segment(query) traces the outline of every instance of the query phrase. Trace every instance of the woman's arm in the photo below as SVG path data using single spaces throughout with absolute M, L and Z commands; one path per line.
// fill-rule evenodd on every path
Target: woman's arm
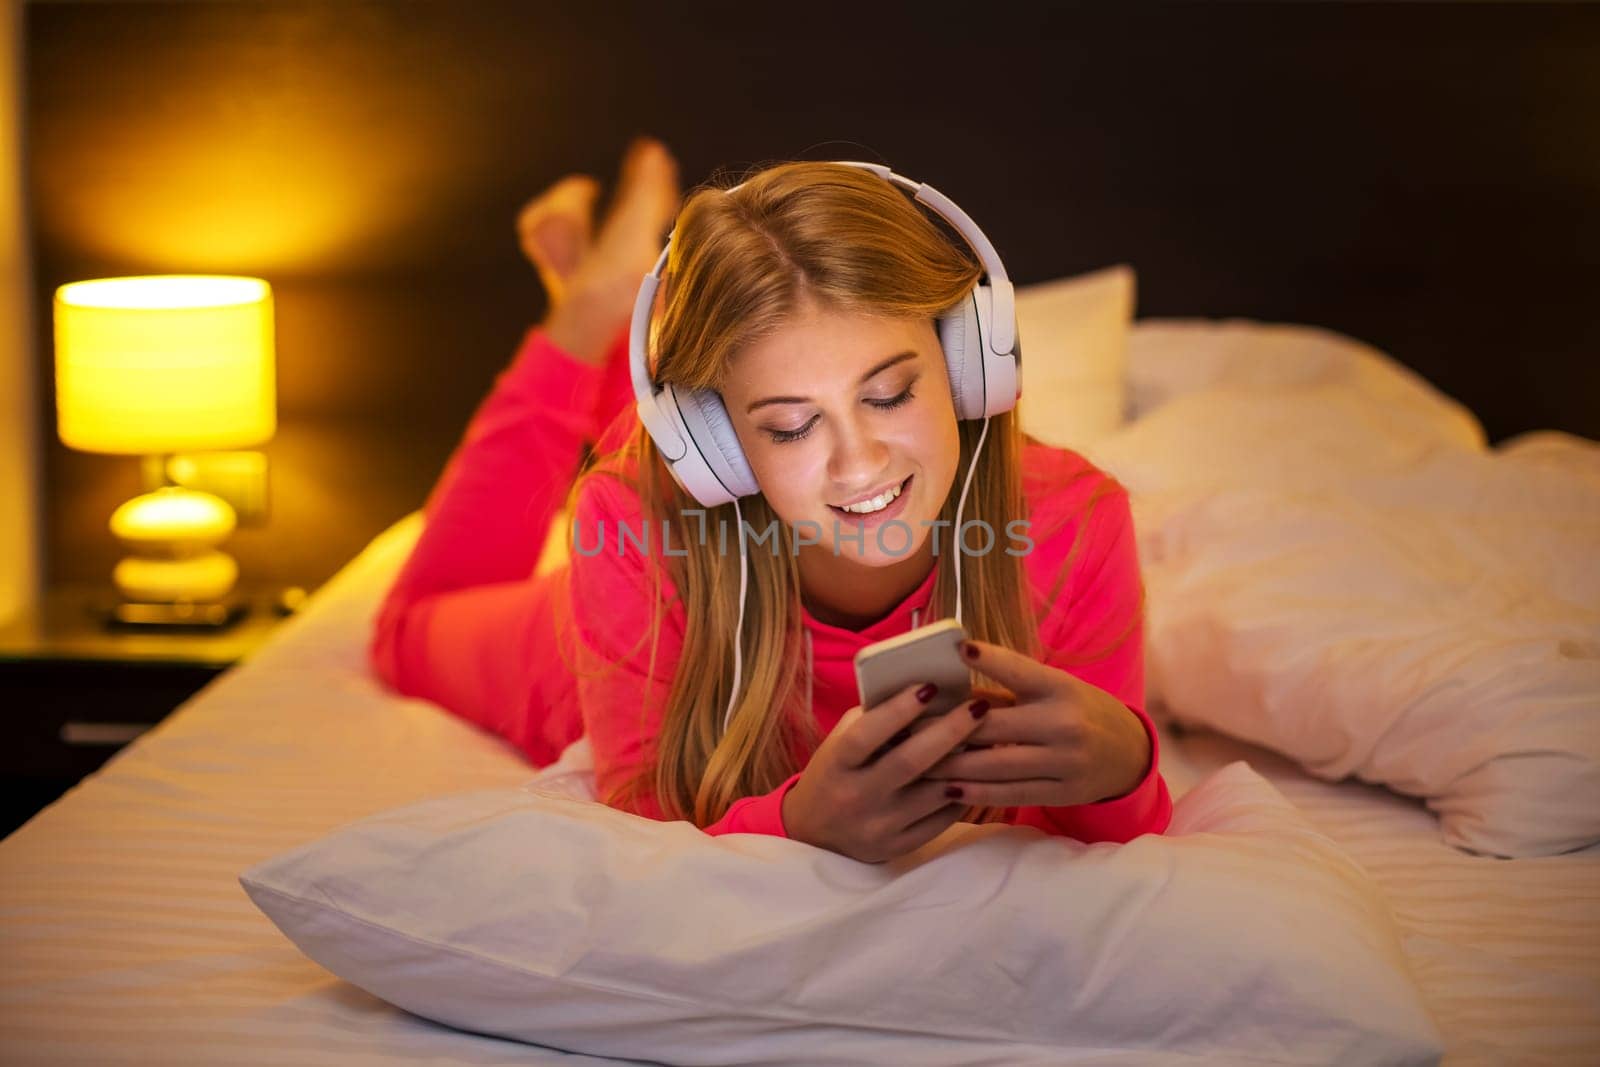
M 575 551 L 569 565 L 570 599 L 573 621 L 576 685 L 584 726 L 594 754 L 597 788 L 601 797 L 633 778 L 655 755 L 654 744 L 663 724 L 666 703 L 683 648 L 685 610 L 659 556 L 659 544 L 652 539 L 652 555 L 644 555 L 633 537 L 624 546 L 618 536 L 619 522 L 636 532 L 642 529 L 642 511 L 635 491 L 602 474 L 590 478 L 574 503 L 573 520 L 581 534 L 581 546 L 601 548 L 589 556 Z M 781 817 L 782 797 L 799 778 L 798 772 L 768 793 L 736 800 L 722 818 L 704 829 L 707 834 L 752 833 L 787 836 Z M 659 572 L 661 603 L 666 607 L 653 660 L 650 642 L 653 569 Z M 657 821 L 667 818 L 651 794 L 624 804 L 622 809 Z M 651 534 L 659 537 L 659 522 Z M 603 438 L 600 451 L 610 443 Z
M 1143 588 L 1130 505 L 1126 491 L 1116 486 L 1097 499 L 1063 597 L 1039 627 L 1044 661 L 1115 696 L 1142 724 L 1149 740 L 1150 758 L 1146 772 L 1134 789 L 1118 797 L 1083 805 L 1018 807 L 1010 821 L 1087 842 L 1104 841 L 1126 842 L 1141 834 L 1165 832 L 1173 809 L 1169 790 L 1159 771 L 1159 747 L 1156 729 L 1144 706 Z M 1074 532 L 1071 528 L 1037 547 L 1051 563 L 1067 554 Z

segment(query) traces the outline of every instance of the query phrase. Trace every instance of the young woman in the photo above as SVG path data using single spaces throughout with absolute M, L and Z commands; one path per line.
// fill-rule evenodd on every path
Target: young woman
M 1013 412 L 959 421 L 934 319 L 967 299 L 983 268 L 901 191 L 869 171 L 833 163 L 792 163 L 761 170 L 735 189 L 701 187 L 680 208 L 675 165 L 662 144 L 644 138 L 631 145 L 605 226 L 591 236 L 595 180 L 569 176 L 528 206 L 518 221 L 524 248 L 543 278 L 553 304 L 479 409 L 426 504 L 427 526 L 380 611 L 370 651 L 376 671 L 396 691 L 431 700 L 510 740 L 541 766 L 586 732 L 602 801 L 651 819 L 688 818 L 707 832 L 780 834 L 872 863 L 909 853 L 957 821 L 1006 821 L 1085 841 L 1123 841 L 1165 829 L 1172 813 L 1153 726 L 1143 708 L 1142 587 L 1126 491 L 1080 456 L 1023 438 Z M 628 376 L 628 317 L 669 224 L 674 232 L 650 346 L 654 381 L 719 392 L 761 492 L 738 500 L 745 536 L 772 535 L 748 551 L 744 589 L 734 505 L 704 509 L 676 483 L 637 416 Z M 852 659 L 861 647 L 956 613 L 957 563 L 970 664 L 985 682 L 948 716 L 918 722 L 930 687 L 914 684 L 873 709 L 858 706 Z M 532 577 L 551 519 L 564 504 L 573 518 L 572 553 L 561 569 Z M 869 512 L 889 501 L 909 538 L 878 538 Z M 948 535 L 971 467 L 962 526 L 982 522 L 962 552 Z

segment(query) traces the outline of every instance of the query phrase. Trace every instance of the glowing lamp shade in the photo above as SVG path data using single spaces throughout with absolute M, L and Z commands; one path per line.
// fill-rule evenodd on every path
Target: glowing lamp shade
M 268 283 L 245 277 L 172 275 L 105 279 L 67 284 L 57 289 L 54 306 L 58 424 L 60 439 L 70 448 L 97 453 L 146 454 L 245 448 L 267 442 L 275 431 L 273 306 Z
M 246 277 L 170 275 L 105 279 L 68 284 L 57 289 L 54 306 L 58 431 L 65 445 L 86 452 L 153 455 L 249 448 L 266 442 L 276 430 L 272 293 L 266 281 Z M 111 531 L 132 551 L 111 573 L 122 600 L 111 613 L 113 621 L 145 625 L 230 625 L 242 611 L 240 603 L 224 603 L 238 576 L 237 563 L 219 547 L 235 527 L 236 514 L 226 499 L 192 488 L 168 485 L 124 503 L 111 518 Z

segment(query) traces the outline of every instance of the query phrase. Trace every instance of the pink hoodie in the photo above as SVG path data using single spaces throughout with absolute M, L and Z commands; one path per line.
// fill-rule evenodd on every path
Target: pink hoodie
M 637 422 L 627 375 L 626 333 L 619 333 L 602 370 L 569 357 L 534 328 L 479 409 L 426 504 L 427 525 L 379 611 L 369 653 L 376 673 L 401 694 L 428 699 L 510 740 L 538 766 L 552 762 L 569 743 L 588 733 L 602 796 L 647 761 L 681 652 L 685 612 L 663 567 L 661 581 L 667 604 L 653 673 L 649 671 L 650 570 L 662 563 L 657 540 L 646 555 L 630 539 L 619 553 L 619 522 L 638 532 L 644 522 L 637 496 L 607 477 L 591 478 L 572 515 L 590 552 L 603 528 L 605 546 L 590 556 L 575 551 L 561 571 L 532 578 L 549 526 L 576 474 L 586 440 L 602 455 L 628 438 Z M 1045 661 L 1114 695 L 1143 723 L 1151 742 L 1151 764 L 1138 786 L 1122 796 L 1086 805 L 1006 808 L 1006 821 L 1085 841 L 1122 841 L 1167 829 L 1171 798 L 1160 773 L 1157 735 L 1144 707 L 1142 588 L 1131 516 L 1125 491 L 1078 454 L 1028 442 L 1023 467 L 1035 548 L 1024 559 Z M 858 702 L 852 660 L 859 648 L 926 623 L 936 570 L 888 615 L 859 632 L 831 626 L 801 610 L 812 672 L 811 705 L 822 737 Z M 705 832 L 786 834 L 780 807 L 798 772 L 767 794 L 740 799 Z M 1068 559 L 1087 499 L 1100 490 L 1078 552 Z M 1069 663 L 1074 653 L 1101 648 L 1127 630 L 1109 653 L 1084 666 Z M 665 815 L 647 797 L 635 813 L 660 820 Z M 1061 597 L 1047 606 L 1050 588 L 1069 565 Z M 949 558 L 946 530 L 939 561 Z

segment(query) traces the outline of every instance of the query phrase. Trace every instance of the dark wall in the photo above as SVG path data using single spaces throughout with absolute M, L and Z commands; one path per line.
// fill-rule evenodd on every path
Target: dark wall
M 1321 324 L 1362 338 L 1397 356 L 1478 413 L 1494 439 L 1546 426 L 1600 438 L 1600 333 L 1590 306 L 1600 287 L 1600 6 L 1554 4 L 1001 5 L 983 15 L 938 14 L 931 5 L 263 3 L 38 3 L 27 8 L 26 126 L 45 427 L 54 427 L 49 304 L 55 286 L 75 279 L 133 273 L 232 272 L 265 276 L 278 294 L 280 432 L 271 444 L 274 513 L 270 525 L 241 531 L 230 544 L 249 575 L 263 581 L 320 583 L 384 525 L 420 504 L 474 406 L 543 305 L 538 283 L 517 252 L 511 221 L 524 200 L 567 171 L 611 176 L 628 135 L 652 131 L 675 149 L 688 185 L 726 168 L 782 158 L 879 159 L 952 195 L 982 223 L 1021 284 L 1126 260 L 1139 271 L 1140 315 L 1240 316 Z M 68 452 L 51 435 L 45 452 L 50 579 L 102 579 L 116 556 L 105 517 L 139 487 L 133 460 Z

